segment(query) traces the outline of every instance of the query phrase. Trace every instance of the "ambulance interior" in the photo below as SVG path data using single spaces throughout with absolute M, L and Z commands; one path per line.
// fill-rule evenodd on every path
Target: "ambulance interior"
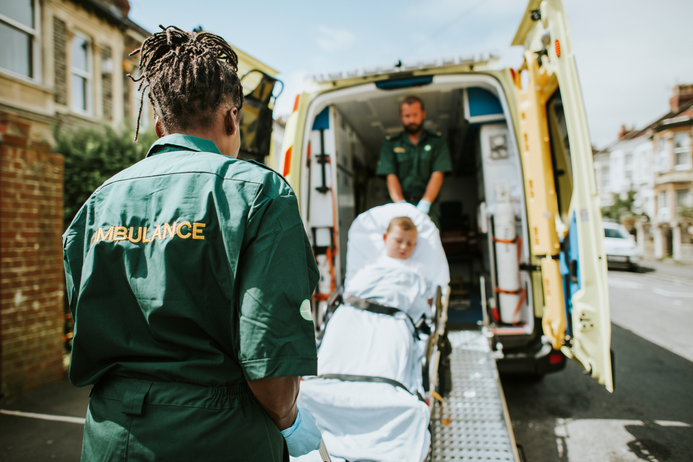
M 303 171 L 302 186 L 302 209 L 312 238 L 322 277 L 318 292 L 327 295 L 331 292 L 326 250 L 336 243 L 337 250 L 332 270 L 339 286 L 345 276 L 347 235 L 350 224 L 358 214 L 373 207 L 390 202 L 385 179 L 375 175 L 383 138 L 403 130 L 398 117 L 400 103 L 407 95 L 416 95 L 424 101 L 426 114 L 425 128 L 440 132 L 447 138 L 454 171 L 446 176 L 439 197 L 441 237 L 450 266 L 451 276 L 448 323 L 461 326 L 485 321 L 496 329 L 496 333 L 509 335 L 519 340 L 534 331 L 533 289 L 529 261 L 528 232 L 523 180 L 514 132 L 508 129 L 507 108 L 500 87 L 490 78 L 465 79 L 461 77 L 430 78 L 425 85 L 401 88 L 373 83 L 327 93 L 317 98 L 309 110 L 306 136 L 309 141 L 305 154 L 310 168 Z

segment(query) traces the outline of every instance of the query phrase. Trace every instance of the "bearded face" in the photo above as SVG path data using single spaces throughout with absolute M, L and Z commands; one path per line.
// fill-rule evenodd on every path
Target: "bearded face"
M 407 125 L 404 125 L 404 129 L 406 133 L 414 135 L 415 134 L 419 133 L 422 129 L 422 124 L 411 123 Z
M 400 111 L 400 119 L 407 134 L 415 135 L 422 132 L 425 116 L 425 111 L 423 111 L 419 102 L 415 102 L 411 104 L 402 104 Z

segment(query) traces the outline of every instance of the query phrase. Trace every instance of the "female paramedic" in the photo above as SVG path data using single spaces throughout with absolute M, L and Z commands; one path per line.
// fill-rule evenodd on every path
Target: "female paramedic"
M 318 279 L 317 267 L 299 215 L 296 197 L 283 178 L 261 165 L 236 159 L 240 144 L 239 119 L 244 96 L 237 72 L 238 56 L 222 38 L 209 33 L 188 33 L 173 26 L 146 38 L 140 49 L 141 88 L 148 89 L 156 120 L 155 127 L 159 140 L 153 144 L 145 159 L 109 179 L 86 201 L 63 237 L 68 298 L 76 326 L 69 379 L 77 386 L 93 385 L 85 428 L 81 460 L 280 461 L 318 449 L 321 435 L 310 412 L 296 407 L 300 376 L 317 374 L 316 350 L 309 301 Z

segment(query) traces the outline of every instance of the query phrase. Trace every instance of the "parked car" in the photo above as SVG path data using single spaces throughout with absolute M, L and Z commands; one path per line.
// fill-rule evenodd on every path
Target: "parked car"
M 625 268 L 636 271 L 640 263 L 640 254 L 633 236 L 629 234 L 624 226 L 616 223 L 607 222 L 603 222 L 604 234 L 604 249 L 609 267 L 616 267 Z

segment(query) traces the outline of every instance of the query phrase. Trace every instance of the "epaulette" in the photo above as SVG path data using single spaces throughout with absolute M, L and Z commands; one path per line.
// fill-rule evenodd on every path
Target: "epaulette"
M 430 130 L 432 129 L 427 129 L 428 134 L 431 136 L 438 137 L 442 137 L 442 132 L 438 131 Z
M 404 133 L 405 132 L 401 131 L 390 135 L 385 136 L 385 140 L 389 141 L 396 140 L 400 138 L 401 138 Z

